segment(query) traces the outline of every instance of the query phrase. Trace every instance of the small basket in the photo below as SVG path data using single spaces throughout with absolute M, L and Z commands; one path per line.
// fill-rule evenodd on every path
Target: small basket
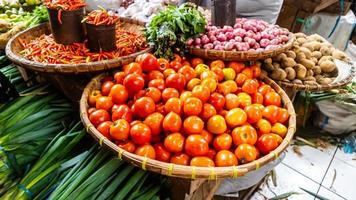
M 215 50 L 211 50 L 192 47 L 188 48 L 190 54 L 194 55 L 201 58 L 211 60 L 216 60 L 218 59 L 226 61 L 250 61 L 263 60 L 267 58 L 273 57 L 281 53 L 288 51 L 292 46 L 295 39 L 295 37 L 291 32 L 289 35 L 289 41 L 281 47 L 277 49 L 261 51 L 262 52 L 252 51 L 233 51 Z
M 213 180 L 224 178 L 236 178 L 256 169 L 276 159 L 288 146 L 296 130 L 296 117 L 292 102 L 290 100 L 284 91 L 274 81 L 263 75 L 260 79 L 276 90 L 281 97 L 286 109 L 290 115 L 287 134 L 282 143 L 275 150 L 253 162 L 237 166 L 231 167 L 195 167 L 178 165 L 159 161 L 137 155 L 126 151 L 116 145 L 101 134 L 93 125 L 89 120 L 87 111 L 89 107 L 87 100 L 90 93 L 101 86 L 101 80 L 105 75 L 105 73 L 94 78 L 85 88 L 80 101 L 80 115 L 82 122 L 86 128 L 87 132 L 93 136 L 98 141 L 100 145 L 103 145 L 116 152 L 119 159 L 123 159 L 143 169 L 169 176 L 191 179 L 202 178 Z
M 88 40 L 88 46 L 90 50 L 90 51 L 94 52 L 107 51 L 112 51 L 116 49 L 116 37 L 115 28 L 116 24 L 108 25 L 96 25 L 88 23 L 86 23 L 87 36 Z

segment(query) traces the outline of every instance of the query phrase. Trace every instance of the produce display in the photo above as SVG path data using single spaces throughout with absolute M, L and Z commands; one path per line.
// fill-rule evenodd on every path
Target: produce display
M 7 11 L 11 11 L 14 9 L 23 9 L 21 10 L 28 8 L 32 6 L 36 6 L 41 4 L 41 1 L 39 0 L 4 0 L 0 1 L 0 12 L 1 14 L 7 12 Z
M 145 35 L 149 44 L 154 46 L 154 54 L 159 57 L 172 59 L 173 55 L 173 51 L 183 53 L 186 48 L 186 39 L 197 36 L 199 34 L 204 32 L 206 21 L 203 15 L 196 9 L 194 4 L 185 3 L 178 7 L 170 6 L 165 10 L 159 13 L 153 17 L 151 22 L 147 26 L 145 31 Z
M 66 11 L 75 10 L 86 6 L 85 1 L 83 0 L 72 0 L 68 1 L 64 0 L 44 0 L 44 5 L 48 8 L 57 10 L 61 11 L 65 10 Z M 58 17 L 60 18 L 60 13 Z
M 336 59 L 348 62 L 350 61 L 344 52 L 336 49 L 328 42 L 325 39 L 318 35 L 307 36 L 302 33 L 296 33 L 295 35 L 297 39 L 294 43 L 292 49 L 275 57 L 264 60 L 263 68 L 267 71 L 272 79 L 280 81 L 291 82 L 297 84 L 315 85 L 320 84 L 320 85 L 329 84 L 337 77 L 338 71 L 333 59 Z
M 89 50 L 86 44 L 86 42 L 82 43 L 76 43 L 69 45 L 64 45 L 56 43 L 52 35 L 42 35 L 39 37 L 27 42 L 22 40 L 22 45 L 24 50 L 21 52 L 24 57 L 30 60 L 42 63 L 61 64 L 72 64 L 85 63 L 97 61 L 106 60 L 112 59 L 127 55 L 146 49 L 147 45 L 143 36 L 132 32 L 129 32 L 118 26 L 116 30 L 116 42 L 117 50 L 110 52 L 104 52 L 94 53 Z
M 113 13 L 111 12 L 107 12 L 107 11 L 103 9 L 101 10 L 95 10 L 89 13 L 83 20 L 83 22 L 84 22 L 95 25 L 112 25 L 119 21 L 119 17 Z
M 165 162 L 170 162 L 175 164 L 205 167 L 212 167 L 235 166 L 253 161 L 261 155 L 265 155 L 279 146 L 287 133 L 287 126 L 289 114 L 282 104 L 281 97 L 272 88 L 257 79 L 260 75 L 261 71 L 259 63 L 249 66 L 243 63 L 233 62 L 226 63 L 220 60 L 216 60 L 205 64 L 201 58 L 185 59 L 176 54 L 171 62 L 163 58 L 158 59 L 151 54 L 147 53 L 137 57 L 136 61 L 123 67 L 123 71 L 116 72 L 113 76 L 108 76 L 102 79 L 101 88 L 92 91 L 88 99 L 88 117 L 91 122 L 101 134 L 128 152 Z
M 272 25 L 262 20 L 251 19 L 241 18 L 237 18 L 234 26 L 232 28 L 231 26 L 217 27 L 209 24 L 206 28 L 204 33 L 200 33 L 199 37 L 193 37 L 187 40 L 187 45 L 197 48 L 220 50 L 231 51 L 261 51 L 275 49 L 279 48 L 290 40 L 289 35 L 289 31 L 280 27 L 277 25 Z

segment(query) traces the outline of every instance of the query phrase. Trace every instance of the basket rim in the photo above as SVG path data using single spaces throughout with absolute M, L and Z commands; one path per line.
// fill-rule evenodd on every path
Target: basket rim
M 294 34 L 291 32 L 288 33 L 289 41 L 281 46 L 280 48 L 269 50 L 259 51 L 261 52 L 253 51 L 237 51 L 215 50 L 213 49 L 211 50 L 199 48 L 196 48 L 192 46 L 188 47 L 189 53 L 193 55 L 200 56 L 201 56 L 208 59 L 212 57 L 214 58 L 212 59 L 219 59 L 229 61 L 253 61 L 260 60 L 272 57 L 281 53 L 285 52 L 291 48 L 296 38 Z M 223 58 L 226 56 L 232 57 L 234 57 L 230 59 Z M 242 57 L 246 57 L 247 58 L 242 58 Z
M 322 91 L 326 91 L 334 89 L 337 89 L 345 86 L 352 82 L 353 78 L 356 77 L 356 68 L 353 64 L 352 62 L 347 63 L 351 65 L 350 72 L 347 77 L 346 77 L 340 81 L 335 83 L 319 85 L 313 85 L 299 84 L 283 81 L 284 80 L 280 81 L 274 80 L 276 83 L 284 88 L 291 88 L 295 91 L 307 91 L 311 92 Z
M 287 109 L 290 116 L 288 124 L 288 130 L 286 135 L 281 144 L 274 150 L 268 154 L 250 163 L 229 167 L 195 167 L 179 165 L 163 162 L 134 154 L 126 151 L 116 145 L 101 134 L 90 121 L 88 117 L 88 97 L 91 91 L 98 88 L 100 86 L 102 77 L 106 74 L 101 74 L 92 79 L 84 89 L 80 102 L 80 117 L 83 124 L 89 134 L 97 140 L 98 140 L 100 145 L 107 147 L 117 153 L 119 159 L 125 160 L 138 167 L 140 167 L 145 170 L 153 171 L 164 175 L 189 179 L 204 178 L 211 180 L 221 178 L 236 178 L 242 176 L 248 172 L 253 171 L 270 162 L 278 158 L 281 153 L 287 148 L 291 141 L 296 130 L 296 116 L 293 105 L 288 96 L 275 82 L 267 77 L 262 75 L 261 80 L 270 85 L 281 95 L 284 106 Z
M 86 63 L 72 64 L 62 64 L 42 63 L 30 60 L 27 59 L 12 51 L 12 47 L 19 38 L 32 32 L 33 30 L 42 29 L 49 27 L 49 22 L 46 22 L 33 27 L 22 31 L 18 33 L 9 40 L 5 48 L 6 55 L 11 61 L 22 67 L 39 72 L 54 73 L 72 74 L 102 71 L 120 66 L 121 62 L 144 53 L 151 52 L 153 48 L 148 45 L 146 49 L 127 55 L 119 57 L 114 59 L 98 61 Z M 145 27 L 146 23 L 136 20 L 124 17 L 120 17 L 120 21 L 123 23 L 128 23 L 135 24 Z M 105 66 L 98 69 L 95 68 L 98 66 Z M 65 69 L 63 71 L 60 69 Z

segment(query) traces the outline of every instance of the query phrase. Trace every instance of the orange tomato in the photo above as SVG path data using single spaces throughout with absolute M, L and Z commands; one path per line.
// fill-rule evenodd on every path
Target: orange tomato
M 190 166 L 201 167 L 215 167 L 214 161 L 210 158 L 205 156 L 196 156 L 198 157 L 193 157 L 190 162 Z
M 146 77 L 146 79 L 148 82 L 155 79 L 164 79 L 164 74 L 161 72 L 157 70 L 152 70 L 154 71 L 150 71 Z
M 201 85 L 206 87 L 210 89 L 209 90 L 211 93 L 215 91 L 217 87 L 217 83 L 218 84 L 216 80 L 213 78 L 206 78 L 201 81 Z
M 254 145 L 256 143 L 257 139 L 257 133 L 255 129 L 250 125 L 243 125 L 245 126 L 238 127 L 234 129 L 233 130 L 231 134 L 235 145 L 246 144 Z
M 237 99 L 239 107 L 243 108 L 247 106 L 252 104 L 252 99 L 250 95 L 246 93 L 242 92 L 238 94 L 237 97 L 238 97 Z
M 171 163 L 179 165 L 187 165 L 185 166 L 189 165 L 189 160 L 190 160 L 189 156 L 183 153 L 180 153 L 173 155 L 170 160 Z
M 110 128 L 113 123 L 114 122 L 108 121 L 104 122 L 102 122 L 102 123 L 98 125 L 97 130 L 104 136 L 108 139 L 110 140 L 112 139 L 110 133 Z
M 225 97 L 225 107 L 228 111 L 229 110 L 239 107 L 239 105 L 238 96 L 234 94 L 227 94 Z
M 140 146 L 136 148 L 135 154 L 145 157 L 152 158 L 150 159 L 155 159 L 156 155 L 155 150 L 152 145 L 146 144 L 141 146 Z
M 252 103 L 257 104 L 263 104 L 263 95 L 261 93 L 257 92 L 258 93 L 254 93 L 252 96 Z
M 143 123 L 147 125 L 151 130 L 152 135 L 159 135 L 162 131 L 162 126 L 164 118 L 164 116 L 160 113 L 156 112 L 147 116 Z
M 288 121 L 289 118 L 289 114 L 287 110 L 283 108 L 281 108 L 280 107 L 279 112 L 278 122 L 283 124 Z
M 269 105 L 281 106 L 281 98 L 279 94 L 275 92 L 268 92 L 264 97 L 264 105 L 268 106 Z
M 196 67 L 198 64 L 202 64 L 205 62 L 200 58 L 193 58 L 191 61 L 191 62 L 192 67 Z
M 201 82 L 201 80 L 197 78 L 194 78 L 190 80 L 187 85 L 187 90 L 192 91 L 194 87 L 200 84 Z
M 258 138 L 258 140 L 256 144 L 256 146 L 261 153 L 265 155 L 272 151 L 278 147 L 282 140 L 282 138 L 281 137 L 277 135 L 272 133 L 267 133 L 269 134 L 264 134 Z
M 173 70 L 175 69 L 168 68 L 163 71 L 164 77 L 165 78 L 167 78 L 169 75 L 177 73 Z
M 182 134 L 178 133 L 171 133 L 173 134 L 169 134 L 164 140 L 164 145 L 167 150 L 171 152 L 176 153 L 182 152 L 182 151 L 184 147 L 185 139 Z
M 215 115 L 210 118 L 209 119 L 207 123 L 207 130 L 212 133 L 215 134 L 221 134 L 225 132 L 227 128 L 226 122 L 224 118 L 220 115 Z
M 203 105 L 203 109 L 200 115 L 203 120 L 207 120 L 211 117 L 217 114 L 216 109 L 210 104 L 206 103 Z
M 219 93 L 216 93 L 216 92 L 212 94 L 211 95 L 209 99 L 209 103 L 214 106 L 216 110 L 220 110 L 224 108 L 225 104 L 225 100 L 224 96 Z
M 108 96 L 112 87 L 114 84 L 114 82 L 110 81 L 105 81 L 101 86 L 101 94 L 104 96 Z
M 235 155 L 235 154 L 230 151 L 226 150 L 222 150 L 218 152 L 215 157 L 215 162 L 216 166 L 221 167 L 237 166 L 238 165 L 238 161 Z
M 216 75 L 213 71 L 209 70 L 205 70 L 207 71 L 203 71 L 200 75 L 201 76 L 199 76 L 201 80 L 205 79 L 206 78 L 213 78 L 217 80 L 218 80 Z
M 288 130 L 286 126 L 280 123 L 275 123 L 272 127 L 271 132 L 276 134 L 283 138 L 286 136 Z
M 191 91 L 185 91 L 180 94 L 180 98 L 181 102 L 184 102 L 187 98 L 192 97 L 193 97 L 193 95 Z
M 159 143 L 158 143 L 154 145 L 155 155 L 156 153 L 155 159 L 159 160 L 160 161 L 167 162 L 171 161 L 170 160 L 171 153 L 165 148 L 163 144 Z
M 136 148 L 136 145 L 131 141 L 118 141 L 117 144 L 119 147 L 131 153 L 135 152 Z
M 250 67 L 253 73 L 253 78 L 258 78 L 261 74 L 261 69 L 259 65 L 255 64 Z
M 96 104 L 97 99 L 102 96 L 101 92 L 99 90 L 95 90 L 91 92 L 88 98 L 88 102 L 90 106 L 95 106 Z
M 257 91 L 259 85 L 258 84 L 257 80 L 253 79 L 247 79 L 242 86 L 242 91 L 247 93 L 250 94 L 255 94 Z
M 111 109 L 113 105 L 112 98 L 110 97 L 104 96 L 100 96 L 102 97 L 98 97 L 96 101 L 96 109 L 100 109 L 107 110 L 107 111 Z
M 257 130 L 259 134 L 259 135 L 266 134 L 271 132 L 271 127 L 272 129 L 270 122 L 268 120 L 264 119 L 260 119 L 257 123 L 256 126 Z
M 244 110 L 247 115 L 247 121 L 252 124 L 252 123 L 256 123 L 257 122 L 261 119 L 262 119 L 262 112 L 259 107 L 258 107 L 255 105 L 249 105 L 244 108 Z
M 210 68 L 212 68 L 217 67 L 221 69 L 225 68 L 225 63 L 221 60 L 214 60 L 216 61 L 212 61 L 210 64 Z
M 216 76 L 218 82 L 222 82 L 220 81 L 224 80 L 224 74 L 222 69 L 217 67 L 213 68 L 211 68 L 211 70 Z
M 165 131 L 172 132 L 179 132 L 181 128 L 182 124 L 182 122 L 181 117 L 177 114 L 173 112 L 169 112 L 165 117 L 163 121 L 163 128 Z
M 258 92 L 262 94 L 264 97 L 268 92 L 272 91 L 272 90 L 271 86 L 264 84 L 262 85 L 258 88 Z
M 156 103 L 160 102 L 161 98 L 161 94 L 162 95 L 160 90 L 156 88 L 152 87 L 148 87 L 150 88 L 147 88 L 145 92 L 145 96 L 148 97 L 152 98 L 155 103 Z
M 225 116 L 226 122 L 229 126 L 233 128 L 234 127 L 239 126 L 245 124 L 247 119 L 247 115 L 244 110 L 243 110 L 239 108 L 235 108 L 228 111 Z
M 256 147 L 252 145 L 246 144 L 240 144 L 235 150 L 235 155 L 239 161 L 239 162 L 243 164 L 251 162 L 255 160 L 259 157 L 259 153 Z
M 176 54 L 174 54 L 174 58 L 173 61 L 182 62 L 182 57 L 180 55 Z
M 169 68 L 169 61 L 163 58 L 159 58 L 158 60 L 157 58 L 157 62 L 158 62 L 160 66 L 160 70 L 162 70 L 162 71 Z
M 132 140 L 135 144 L 142 145 L 150 143 L 152 136 L 151 129 L 145 124 L 140 122 L 132 126 L 131 125 L 130 134 Z
M 252 79 L 253 77 L 253 72 L 251 68 L 244 68 L 241 73 L 245 74 L 246 75 L 248 79 Z
M 116 85 L 113 85 L 110 91 L 109 95 L 112 99 L 113 103 L 117 104 L 121 104 L 126 103 L 126 102 L 128 98 L 128 94 L 129 95 L 127 90 L 123 85 L 119 84 L 114 84 Z
M 182 112 L 182 103 L 180 99 L 175 97 L 168 99 L 165 104 L 165 111 L 166 113 L 173 112 L 174 112 L 180 115 Z
M 195 97 L 188 97 L 183 103 L 183 110 L 186 116 L 194 115 L 198 115 L 200 114 L 202 110 L 203 104 L 201 100 Z
M 188 82 L 192 79 L 196 77 L 196 73 L 194 69 L 189 66 L 184 66 L 178 70 L 178 73 L 180 73 L 184 75 L 185 76 L 185 80 Z
M 232 144 L 232 136 L 231 138 L 230 134 L 224 133 L 223 134 L 216 136 L 213 141 L 213 145 L 215 149 L 219 151 L 220 150 L 226 150 L 230 149 L 230 148 Z
M 202 156 L 207 154 L 209 150 L 209 145 L 207 141 L 205 140 L 203 136 L 195 134 L 191 135 L 190 135 L 186 138 L 185 145 L 185 151 L 188 155 L 193 156 Z
M 274 105 L 270 105 L 265 107 L 262 113 L 263 118 L 267 119 L 271 124 L 275 124 L 278 120 L 279 112 L 280 108 Z
M 122 84 L 125 77 L 125 73 L 122 71 L 118 72 L 117 71 L 114 75 L 114 79 L 117 84 Z
M 213 134 L 209 132 L 206 130 L 202 130 L 201 134 L 208 143 L 209 144 L 211 144 L 213 140 Z
M 204 123 L 199 117 L 195 116 L 189 116 L 184 120 L 183 125 L 184 132 L 189 135 L 196 134 L 200 134 L 202 131 L 204 127 Z
M 227 80 L 222 83 L 218 84 L 218 90 L 221 94 L 226 95 L 230 93 L 235 93 L 238 89 L 236 82 L 232 80 Z
M 177 89 L 173 88 L 167 88 L 163 90 L 162 93 L 162 98 L 163 102 L 166 102 L 168 99 L 173 98 L 177 98 L 179 97 L 179 93 Z
M 245 74 L 241 73 L 237 74 L 237 75 L 235 79 L 236 84 L 241 87 L 245 82 L 248 78 Z
M 142 69 L 139 63 L 133 62 L 127 65 L 125 65 L 123 70 L 125 74 L 125 75 L 132 74 L 142 74 Z
M 118 140 L 127 140 L 129 138 L 130 130 L 130 125 L 127 121 L 123 119 L 120 119 L 116 121 L 110 126 L 110 134 L 113 139 Z
M 210 91 L 208 87 L 206 87 L 208 86 L 198 85 L 194 87 L 192 91 L 193 96 L 199 99 L 204 103 L 205 102 L 209 99 L 210 95 Z
M 232 61 L 231 63 L 230 61 L 227 65 L 227 67 L 232 68 L 234 69 L 237 74 L 241 72 L 245 67 L 245 64 L 242 62 L 237 62 Z

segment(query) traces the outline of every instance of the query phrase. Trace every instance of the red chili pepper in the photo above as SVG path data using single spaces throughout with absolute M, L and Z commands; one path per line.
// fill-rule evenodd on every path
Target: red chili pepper
M 58 11 L 58 17 L 57 15 L 59 23 L 62 24 L 62 11 L 60 8 Z

